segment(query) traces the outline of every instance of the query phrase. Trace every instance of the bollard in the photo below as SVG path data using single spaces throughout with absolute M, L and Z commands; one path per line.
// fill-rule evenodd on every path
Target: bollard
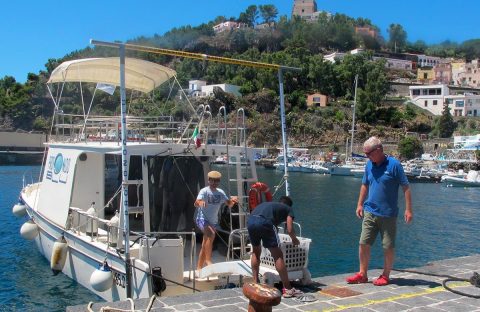
M 278 305 L 281 301 L 281 294 L 279 290 L 271 286 L 264 284 L 258 284 L 252 282 L 248 283 L 245 283 L 243 287 L 243 293 L 249 300 L 248 312 L 268 312 L 272 311 L 272 306 Z

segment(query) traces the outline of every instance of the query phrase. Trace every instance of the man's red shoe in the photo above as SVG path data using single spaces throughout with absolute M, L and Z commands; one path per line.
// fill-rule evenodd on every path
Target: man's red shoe
M 373 284 L 376 286 L 385 286 L 389 284 L 389 278 L 385 276 L 382 274 L 380 277 L 375 280 L 374 280 Z
M 364 276 L 360 273 L 357 273 L 354 275 L 346 278 L 347 283 L 350 284 L 354 284 L 367 283 L 368 281 L 368 277 Z

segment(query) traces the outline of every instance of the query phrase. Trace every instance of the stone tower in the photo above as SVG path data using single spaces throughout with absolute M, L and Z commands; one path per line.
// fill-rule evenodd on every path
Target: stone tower
M 313 15 L 317 10 L 317 5 L 315 0 L 294 0 L 294 3 L 292 13 L 292 17 L 296 15 L 303 17 L 309 17 Z

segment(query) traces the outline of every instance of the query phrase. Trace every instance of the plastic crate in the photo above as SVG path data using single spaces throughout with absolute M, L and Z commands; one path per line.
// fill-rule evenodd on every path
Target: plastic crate
M 282 234 L 278 234 L 280 241 L 280 247 L 283 253 L 284 257 L 285 265 L 288 271 L 298 271 L 308 267 L 308 262 L 309 246 L 311 242 L 311 239 L 299 237 L 297 237 L 300 242 L 300 244 L 296 246 L 292 244 L 290 236 L 286 234 Z M 262 251 L 260 259 L 261 266 L 269 267 L 275 270 L 275 262 L 268 249 L 262 246 Z

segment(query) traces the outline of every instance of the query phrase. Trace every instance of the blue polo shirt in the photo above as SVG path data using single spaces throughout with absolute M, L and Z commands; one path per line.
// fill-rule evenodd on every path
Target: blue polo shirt
M 398 190 L 400 185 L 404 186 L 409 184 L 408 180 L 401 164 L 398 160 L 391 156 L 387 156 L 382 164 L 377 165 L 368 160 L 365 170 L 365 173 L 362 180 L 362 184 L 368 186 L 368 195 L 363 206 L 365 211 L 369 212 L 377 216 L 386 217 L 397 217 L 399 212 L 398 203 Z

